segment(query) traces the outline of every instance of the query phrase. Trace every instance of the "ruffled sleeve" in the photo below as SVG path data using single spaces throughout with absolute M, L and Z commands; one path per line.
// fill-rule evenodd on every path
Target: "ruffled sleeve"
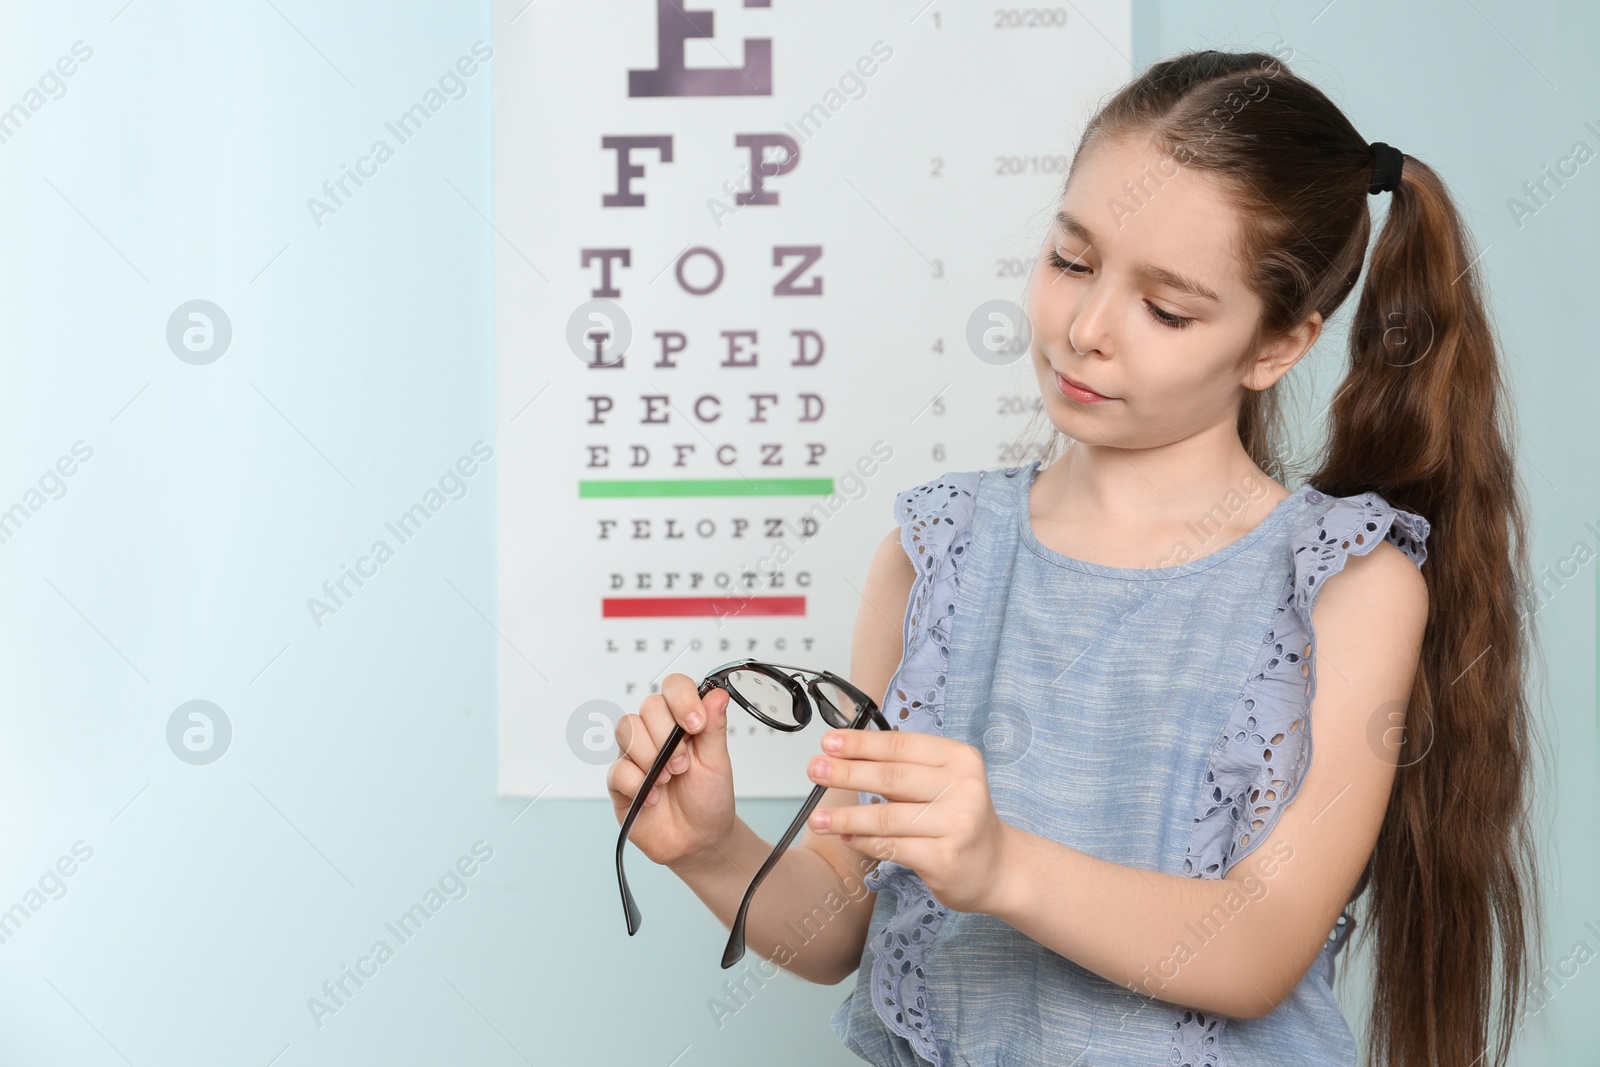
M 1420 515 L 1392 507 L 1378 493 L 1368 492 L 1357 496 L 1336 498 L 1330 508 L 1296 539 L 1293 547 L 1296 582 L 1296 607 L 1309 625 L 1311 611 L 1324 580 L 1341 571 L 1349 555 L 1366 555 L 1380 540 L 1389 539 L 1421 568 L 1426 559 L 1426 539 L 1431 531 L 1431 524 Z M 1317 502 L 1327 499 L 1314 491 L 1307 496 Z
M 916 569 L 903 623 L 903 658 L 890 682 L 884 714 L 892 728 L 941 734 L 950 633 L 982 471 L 948 473 L 898 494 L 893 507 L 903 546 Z M 906 1039 L 922 1057 L 939 1066 L 940 1057 L 929 1023 L 922 963 L 948 910 L 939 904 L 915 870 L 885 859 L 863 882 L 873 892 L 894 891 L 896 908 L 883 928 L 868 933 L 874 957 L 871 975 L 871 994 L 874 1010 L 890 1029 Z M 860 804 L 886 802 L 880 794 L 861 791 Z
M 1213 747 L 1184 863 L 1186 875 L 1218 880 L 1269 836 L 1285 806 L 1296 796 L 1311 758 L 1310 714 L 1316 686 L 1315 637 L 1310 618 L 1324 582 L 1343 569 L 1350 555 L 1366 555 L 1382 540 L 1390 540 L 1420 568 L 1426 559 L 1425 541 L 1432 527 L 1424 517 L 1392 506 L 1374 491 L 1335 499 L 1308 488 L 1305 500 L 1323 510 L 1290 539 L 1291 565 L 1286 586 L 1242 693 Z M 1174 1032 L 1172 1063 L 1181 1067 L 1203 1067 L 1219 1062 L 1214 1051 L 1227 1018 L 1193 1011 L 1181 1013 Z M 1332 984 L 1335 957 L 1355 925 L 1347 914 L 1341 916 L 1318 958 L 1322 975 Z
M 983 471 L 948 474 L 900 493 L 894 503 L 902 545 L 917 571 L 903 622 L 903 658 L 891 682 L 884 714 L 893 728 L 942 732 L 944 676 L 948 655 L 950 621 L 954 613 L 961 568 L 970 539 L 978 485 Z M 883 800 L 876 794 L 862 793 L 862 803 Z
M 1311 489 L 1305 497 L 1313 505 L 1331 504 L 1292 537 L 1290 586 L 1281 600 L 1250 675 L 1223 733 L 1216 741 L 1202 788 L 1202 800 L 1185 860 L 1185 873 L 1202 878 L 1220 878 L 1269 834 L 1283 808 L 1295 797 L 1310 757 L 1310 710 L 1315 691 L 1315 639 L 1311 624 L 1312 611 L 1325 581 L 1342 569 L 1350 555 L 1366 555 L 1382 540 L 1390 540 L 1420 568 L 1426 558 L 1426 539 L 1432 527 L 1424 517 L 1392 506 L 1375 492 L 1333 499 Z

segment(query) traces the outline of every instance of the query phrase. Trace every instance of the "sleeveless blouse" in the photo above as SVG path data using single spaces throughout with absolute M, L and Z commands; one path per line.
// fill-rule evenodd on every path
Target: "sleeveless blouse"
M 1298 791 L 1312 756 L 1310 714 L 1317 678 L 1312 611 L 1321 586 L 1347 562 L 1387 539 L 1422 567 L 1430 525 L 1422 516 L 1392 507 L 1376 492 L 1331 498 L 1305 485 L 1244 536 L 1208 554 L 1156 569 L 1113 567 L 1074 559 L 1041 544 L 1031 528 L 1028 493 L 1041 465 L 949 473 L 899 493 L 894 504 L 903 547 L 917 570 L 903 622 L 903 655 L 882 709 L 893 728 L 939 733 L 973 745 L 983 753 L 994 809 L 1006 823 L 1122 866 L 1218 880 L 1263 842 Z M 915 870 L 884 860 L 864 881 L 877 894 L 854 989 L 832 1014 L 831 1026 L 853 1053 L 880 1067 L 1224 1067 L 1355 1067 L 1356 1045 L 1332 991 L 1335 960 L 1354 926 L 1342 913 L 1314 964 L 1273 1012 L 1253 1020 L 1200 1012 L 1133 991 L 1080 966 L 989 914 L 952 911 L 939 904 Z M 1245 503 L 1233 492 L 1223 504 L 1235 514 Z M 861 792 L 861 804 L 885 802 L 880 794 Z M 1208 937 L 1204 923 L 1189 926 L 1200 943 Z

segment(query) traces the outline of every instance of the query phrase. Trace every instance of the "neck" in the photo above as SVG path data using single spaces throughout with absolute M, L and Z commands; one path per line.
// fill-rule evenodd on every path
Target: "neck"
M 1268 477 L 1242 448 L 1235 433 L 1226 441 L 1197 449 L 1195 439 L 1151 449 L 1129 449 L 1074 441 L 1064 456 L 1036 475 L 1036 512 L 1044 519 L 1063 514 L 1069 506 L 1075 519 L 1113 529 L 1135 531 L 1177 528 L 1201 514 L 1229 514 L 1228 525 L 1242 530 L 1254 527 L 1289 492 Z

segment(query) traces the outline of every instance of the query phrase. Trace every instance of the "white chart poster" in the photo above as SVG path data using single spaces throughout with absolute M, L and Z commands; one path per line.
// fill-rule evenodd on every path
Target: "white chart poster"
M 993 301 L 1019 302 L 1080 128 L 1099 100 L 1131 75 L 1129 0 L 1076 7 L 1010 8 L 920 0 L 890 3 L 675 0 L 538 3 L 507 0 L 496 8 L 494 49 L 497 383 L 499 792 L 503 795 L 603 799 L 605 767 L 617 757 L 611 726 L 675 672 L 699 679 L 716 666 L 748 656 L 849 674 L 851 636 L 864 578 L 899 491 L 946 471 L 1021 463 L 1006 451 L 1040 400 L 1025 352 L 994 345 Z M 798 735 L 773 731 L 733 708 L 729 742 L 740 797 L 803 797 L 822 725 Z

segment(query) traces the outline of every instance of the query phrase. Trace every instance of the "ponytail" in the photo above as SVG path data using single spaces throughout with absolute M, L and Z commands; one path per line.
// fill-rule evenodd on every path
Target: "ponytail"
M 1421 661 L 1407 712 L 1406 743 L 1370 868 L 1364 935 L 1377 937 L 1371 1024 L 1372 1061 L 1400 1067 L 1505 1063 L 1527 980 L 1527 942 L 1542 930 L 1530 813 L 1532 729 L 1522 670 L 1530 649 L 1523 592 L 1530 589 L 1526 518 L 1511 447 L 1516 432 L 1470 242 L 1446 188 L 1433 169 L 1408 156 L 1370 260 L 1349 334 L 1350 369 L 1332 404 L 1327 456 L 1310 481 L 1333 496 L 1375 489 L 1393 505 L 1425 515 L 1432 525 L 1425 574 L 1431 597 Z M 1492 979 L 1497 947 L 1504 981 L 1496 1001 Z M 1486 1056 L 1490 1017 L 1498 1018 L 1498 1042 Z

